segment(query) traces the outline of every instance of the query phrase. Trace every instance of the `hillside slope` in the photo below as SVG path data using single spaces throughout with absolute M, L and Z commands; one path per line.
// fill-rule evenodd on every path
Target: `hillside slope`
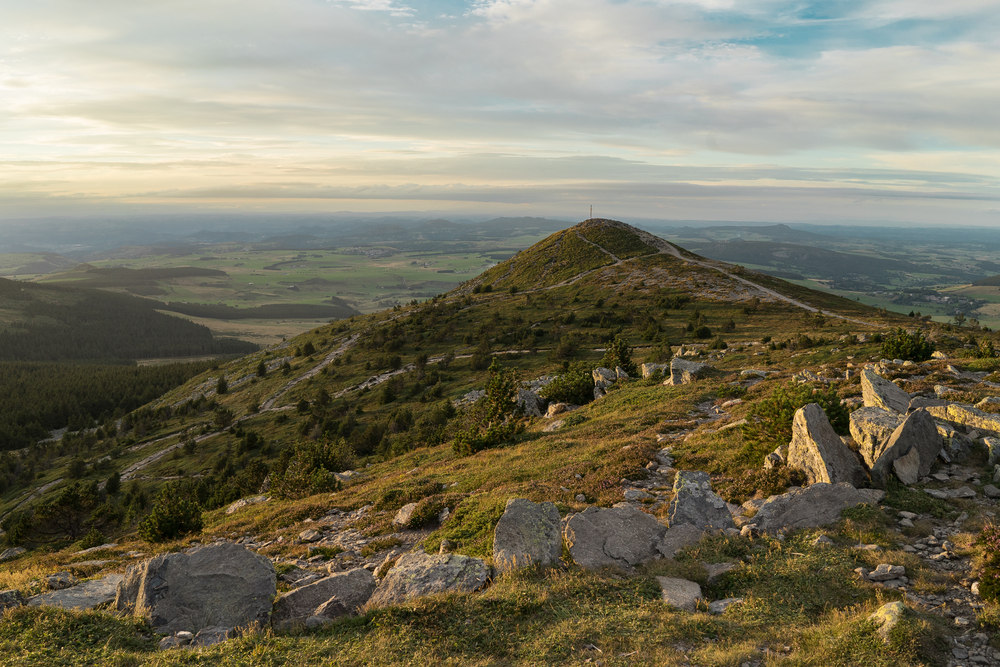
M 901 324 L 920 326 L 950 352 L 966 344 L 940 329 L 700 257 L 622 223 L 593 219 L 553 235 L 444 296 L 330 324 L 207 372 L 95 434 L 79 434 L 0 460 L 9 471 L 36 462 L 33 476 L 9 474 L 0 507 L 30 552 L 0 569 L 0 587 L 33 588 L 41 576 L 95 555 L 78 553 L 88 529 L 117 544 L 96 553 L 108 561 L 87 573 L 122 571 L 128 552 L 154 553 L 214 540 L 236 541 L 270 558 L 283 574 L 300 576 L 382 565 L 417 546 L 491 560 L 494 527 L 511 497 L 554 503 L 561 515 L 627 502 L 666 521 L 676 469 L 705 471 L 720 496 L 737 504 L 783 492 L 803 480 L 790 468 L 763 469 L 764 457 L 786 442 L 783 401 L 855 399 L 862 394 L 855 365 L 881 354 L 877 336 Z M 624 665 L 738 664 L 765 660 L 825 664 L 926 664 L 938 661 L 946 632 L 924 613 L 903 624 L 893 644 L 874 639 L 866 618 L 880 603 L 903 595 L 858 580 L 853 568 L 904 559 L 919 596 L 947 585 L 949 575 L 897 550 L 903 537 L 891 530 L 900 508 L 936 521 L 980 510 L 904 488 L 891 490 L 883 508 L 862 508 L 835 526 L 768 537 L 713 537 L 666 560 L 627 573 L 584 571 L 570 561 L 560 570 L 498 576 L 484 593 L 420 599 L 333 623 L 303 635 L 251 636 L 196 655 L 239 665 L 266 654 L 273 663 L 562 665 L 597 660 Z M 555 419 L 519 418 L 508 442 L 471 453 L 456 444 L 476 422 L 475 393 L 488 385 L 493 360 L 536 388 L 557 376 L 584 387 L 576 406 Z M 711 366 L 694 383 L 667 387 L 659 377 L 624 380 L 595 401 L 590 369 L 606 364 L 606 348 L 618 346 L 632 362 L 665 362 L 680 351 Z M 141 541 L 136 530 L 160 497 L 163 508 L 186 499 L 204 510 L 204 530 L 153 543 Z M 743 597 L 745 603 L 720 616 L 668 608 L 661 600 L 656 575 L 695 579 L 710 598 Z M 54 534 L 40 510 L 76 484 L 95 489 L 102 511 L 80 514 L 74 535 Z M 119 638 L 137 633 L 128 622 L 90 611 L 85 622 L 102 623 L 96 645 L 69 640 L 81 656 L 73 664 L 106 660 Z M 951 360 L 899 371 L 899 381 L 909 391 L 932 391 Z M 18 633 L 41 618 L 28 610 L 0 620 L 0 646 L 27 657 Z M 118 657 L 137 663 L 181 664 L 192 653 L 153 653 L 150 640 L 137 641 Z M 710 583 L 705 563 L 736 568 Z M 415 502 L 409 522 L 393 524 L 398 510 Z M 75 616 L 50 621 L 60 638 Z M 883 552 L 850 549 L 860 540 L 881 545 Z M 811 542 L 822 532 L 836 545 L 826 551 Z M 98 487 L 117 474 L 122 485 L 114 493 Z M 998 370 L 1000 365 L 986 358 L 968 370 Z

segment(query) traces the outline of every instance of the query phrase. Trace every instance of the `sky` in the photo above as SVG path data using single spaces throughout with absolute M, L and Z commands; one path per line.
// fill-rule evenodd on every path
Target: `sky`
M 616 218 L 963 225 L 1000 224 L 1000 4 L 994 0 L 909 0 L 794 2 L 779 0 L 155 0 L 5 0 L 0 21 L 0 220 L 58 215 L 120 215 L 142 212 L 253 212 L 422 211 L 585 218 L 589 215 Z

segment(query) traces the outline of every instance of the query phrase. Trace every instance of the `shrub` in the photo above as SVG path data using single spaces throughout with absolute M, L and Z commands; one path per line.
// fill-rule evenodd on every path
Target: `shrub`
M 721 337 L 717 337 L 709 344 L 708 349 L 715 350 L 728 349 L 728 345 Z
M 903 328 L 897 328 L 882 337 L 881 354 L 883 358 L 909 360 L 917 362 L 930 359 L 935 347 L 931 342 L 926 340 L 921 332 L 907 333 Z
M 986 525 L 976 540 L 976 544 L 981 550 L 981 570 L 979 590 L 982 599 L 997 602 L 1000 598 L 1000 527 L 993 523 Z
M 178 498 L 175 488 L 168 485 L 162 489 L 157 499 L 151 514 L 138 525 L 138 532 L 140 537 L 148 542 L 160 542 L 176 538 L 182 535 L 200 531 L 203 525 L 201 508 L 194 502 L 186 498 Z
M 835 432 L 841 435 L 848 435 L 850 422 L 848 410 L 841 403 L 835 388 L 831 387 L 825 391 L 792 382 L 784 387 L 777 388 L 770 397 L 760 401 L 753 408 L 753 418 L 744 428 L 744 433 L 749 441 L 744 451 L 746 457 L 752 459 L 760 459 L 779 445 L 787 444 L 792 436 L 792 424 L 795 412 L 800 408 L 810 403 L 818 403 L 824 410 Z
M 503 368 L 497 359 L 493 359 L 489 368 L 490 380 L 486 387 L 486 395 L 478 400 L 466 413 L 464 427 L 460 429 L 453 442 L 453 450 L 460 455 L 468 455 L 485 449 L 499 446 L 510 441 L 517 430 L 517 421 L 521 411 L 516 401 L 519 387 L 519 382 L 514 371 Z
M 707 339 L 712 337 L 712 332 L 710 328 L 706 325 L 702 325 L 693 329 L 692 336 L 697 339 Z
M 96 528 L 92 528 L 81 540 L 79 544 L 81 550 L 85 550 L 105 544 L 105 536 Z
M 554 380 L 539 391 L 540 395 L 551 401 L 581 405 L 592 401 L 594 397 L 593 391 L 595 386 L 592 374 L 584 364 L 575 364 L 562 374 L 557 376 Z
M 265 363 L 263 360 L 258 363 L 256 371 L 256 375 L 259 377 L 265 377 L 267 373 L 267 368 Z
M 219 376 L 217 383 L 216 390 L 219 395 L 226 394 L 228 390 L 228 384 L 224 376 Z
M 640 374 L 636 364 L 632 359 L 632 349 L 624 338 L 619 335 L 612 340 L 607 341 L 605 354 L 602 360 L 602 366 L 613 370 L 617 367 L 621 367 L 630 377 L 636 377 Z
M 271 476 L 271 490 L 274 495 L 280 498 L 296 499 L 319 493 L 339 490 L 340 484 L 333 474 L 350 468 L 353 464 L 353 455 L 344 438 L 334 441 L 328 438 L 323 438 L 315 442 L 305 442 L 297 444 L 286 456 L 282 465 L 277 465 Z

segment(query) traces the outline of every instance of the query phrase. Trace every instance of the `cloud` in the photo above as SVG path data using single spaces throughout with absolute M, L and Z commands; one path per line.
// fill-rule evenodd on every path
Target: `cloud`
M 1000 115 L 996 27 L 1000 7 L 982 1 L 808 3 L 771 0 L 479 0 L 462 12 L 453 1 L 415 8 L 399 0 L 346 0 L 324 3 L 301 0 L 221 0 L 207 4 L 184 0 L 129 5 L 103 0 L 86 4 L 54 0 L 42 6 L 18 0 L 6 9 L 0 33 L 0 170 L 29 183 L 59 174 L 51 193 L 113 199 L 137 192 L 190 191 L 197 183 L 245 200 L 247 184 L 309 178 L 314 188 L 370 185 L 378 192 L 410 183 L 432 189 L 458 182 L 530 194 L 529 185 L 596 183 L 732 184 L 775 188 L 822 182 L 829 196 L 853 197 L 854 187 L 907 193 L 924 187 L 965 197 L 993 198 L 1000 175 Z

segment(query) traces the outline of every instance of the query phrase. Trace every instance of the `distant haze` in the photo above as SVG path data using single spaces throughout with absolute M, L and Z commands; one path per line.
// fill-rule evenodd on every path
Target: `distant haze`
M 878 0 L 842 3 L 775 0 L 321 0 L 160 0 L 148 3 L 8 0 L 0 24 L 0 221 L 41 217 L 140 219 L 150 215 L 375 212 L 426 219 L 538 216 L 579 221 L 593 214 L 616 219 L 981 226 L 1000 223 L 1000 3 L 988 0 Z

